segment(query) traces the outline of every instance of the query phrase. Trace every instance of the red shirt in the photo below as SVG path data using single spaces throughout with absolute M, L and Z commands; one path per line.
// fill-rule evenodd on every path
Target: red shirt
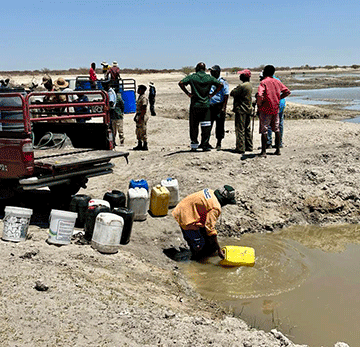
M 94 69 L 92 68 L 90 68 L 89 72 L 90 76 L 90 80 L 92 81 L 96 81 L 97 79 L 96 73 Z
M 290 95 L 290 90 L 281 82 L 277 79 L 272 77 L 267 77 L 261 81 L 258 88 L 257 97 L 257 102 L 259 109 L 259 111 L 265 114 L 272 115 L 276 115 L 279 111 L 279 107 L 280 99 Z

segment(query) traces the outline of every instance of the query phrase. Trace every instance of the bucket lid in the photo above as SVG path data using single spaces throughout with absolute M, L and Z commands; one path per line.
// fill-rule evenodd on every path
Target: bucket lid
M 58 216 L 72 218 L 77 218 L 78 214 L 75 212 L 66 211 L 54 209 L 52 209 L 50 215 L 53 216 L 57 215 Z
M 6 212 L 4 213 L 11 213 L 21 215 L 31 216 L 33 212 L 33 210 L 28 208 L 24 208 L 13 206 L 6 206 L 4 211 Z

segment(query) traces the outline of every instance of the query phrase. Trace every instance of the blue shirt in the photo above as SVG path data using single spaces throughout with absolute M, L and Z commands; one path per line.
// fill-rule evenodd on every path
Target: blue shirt
M 229 95 L 229 87 L 228 83 L 224 78 L 220 77 L 219 76 L 218 81 L 223 84 L 224 87 L 214 96 L 210 99 L 210 104 L 214 104 L 221 103 L 224 101 L 224 97 L 225 95 Z M 211 91 L 210 89 L 210 94 L 215 91 L 215 86 L 212 86 Z
M 279 106 L 279 112 L 282 113 L 283 113 L 286 106 L 286 102 L 285 98 L 281 98 L 283 99 L 280 99 Z M 274 75 L 273 77 L 280 81 L 281 80 Z

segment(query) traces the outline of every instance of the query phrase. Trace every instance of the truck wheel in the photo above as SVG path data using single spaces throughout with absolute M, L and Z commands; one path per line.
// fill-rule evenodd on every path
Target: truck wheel
M 52 193 L 58 197 L 63 197 L 66 199 L 77 193 L 80 189 L 81 188 L 86 188 L 86 184 L 88 180 L 86 177 L 82 177 L 75 179 L 71 180 L 71 182 L 64 184 L 57 185 L 51 186 L 49 188 L 51 192 Z

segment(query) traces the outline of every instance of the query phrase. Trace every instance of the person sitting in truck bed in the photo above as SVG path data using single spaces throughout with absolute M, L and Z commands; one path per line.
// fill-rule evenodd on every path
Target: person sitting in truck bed
M 68 88 L 69 84 L 64 78 L 60 77 L 54 82 L 54 83 L 56 90 L 63 92 L 65 94 L 62 94 L 58 95 L 59 101 L 61 103 L 63 103 L 68 102 L 66 103 L 74 102 L 78 99 L 77 95 L 72 93 L 73 91 L 69 86 Z M 61 113 L 70 114 L 74 114 L 75 112 L 74 108 L 72 107 L 67 107 L 66 109 L 64 108 L 61 109 Z M 68 119 L 70 120 L 66 120 L 66 122 L 75 122 L 75 120 L 73 119 Z M 67 96 L 66 93 L 70 93 Z

